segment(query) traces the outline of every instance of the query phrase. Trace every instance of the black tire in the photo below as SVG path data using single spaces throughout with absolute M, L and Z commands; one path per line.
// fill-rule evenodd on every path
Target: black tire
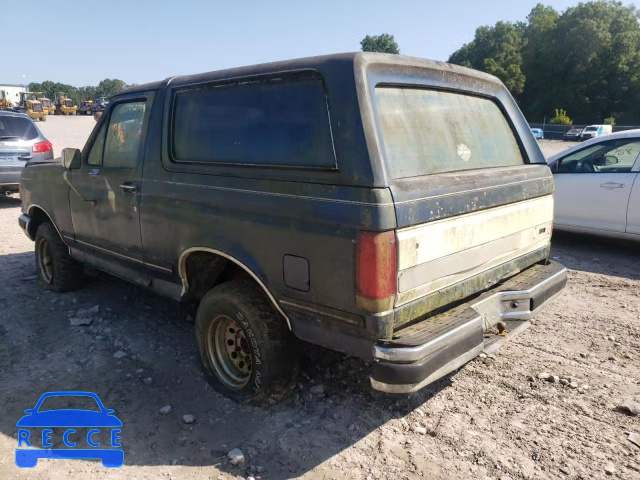
M 76 290 L 83 284 L 85 277 L 82 266 L 69 255 L 68 248 L 63 242 L 52 224 L 46 221 L 38 227 L 35 240 L 35 264 L 39 282 L 47 289 L 56 292 L 66 292 Z
M 195 324 L 196 339 L 202 366 L 208 381 L 215 390 L 237 402 L 259 405 L 276 403 L 286 398 L 294 387 L 299 368 L 300 355 L 298 341 L 289 329 L 285 321 L 274 308 L 261 289 L 250 280 L 234 280 L 220 285 L 208 292 L 202 300 L 198 308 Z M 250 356 L 249 372 L 245 372 L 247 382 L 243 385 L 237 385 L 233 388 L 216 371 L 215 360 L 211 360 L 211 346 L 217 337 L 215 326 L 222 319 L 231 319 L 242 331 L 237 333 L 247 340 L 247 349 L 239 354 Z

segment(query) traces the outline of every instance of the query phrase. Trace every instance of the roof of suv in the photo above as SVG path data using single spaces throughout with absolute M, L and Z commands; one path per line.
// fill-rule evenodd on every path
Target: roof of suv
M 26 118 L 30 119 L 30 118 L 27 114 L 11 110 L 0 110 L 0 116 L 6 116 L 19 117 Z
M 188 75 L 170 77 L 165 80 L 152 82 L 127 88 L 120 93 L 129 93 L 156 89 L 162 86 L 165 82 L 186 81 L 205 81 L 207 77 L 213 75 L 223 78 L 231 78 L 239 76 L 256 75 L 279 71 L 288 71 L 304 69 L 325 69 L 331 64 L 338 64 L 349 65 L 352 70 L 355 64 L 360 63 L 364 64 L 379 63 L 394 65 L 401 67 L 425 67 L 435 70 L 448 71 L 494 83 L 500 84 L 500 80 L 489 74 L 460 66 L 438 61 L 400 55 L 369 52 L 352 52 L 302 58 L 252 65 Z

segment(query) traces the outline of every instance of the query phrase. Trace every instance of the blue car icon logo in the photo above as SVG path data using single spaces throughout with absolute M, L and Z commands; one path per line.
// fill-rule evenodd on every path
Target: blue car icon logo
M 122 422 L 114 415 L 114 410 L 105 408 L 96 393 L 73 391 L 47 392 L 42 395 L 34 408 L 25 410 L 25 415 L 16 424 L 19 429 L 15 461 L 17 466 L 23 468 L 34 468 L 40 458 L 81 459 L 100 459 L 104 467 L 115 468 L 122 466 L 124 462 L 124 453 L 120 443 Z M 83 409 L 63 408 L 44 410 L 41 405 L 48 399 L 55 399 L 62 396 L 65 401 L 82 400 L 89 403 L 94 409 Z M 53 428 L 65 430 L 61 437 L 66 448 L 52 448 Z M 77 428 L 89 429 L 84 437 L 89 448 L 75 448 L 79 441 Z M 110 448 L 100 448 L 105 442 L 101 430 L 110 429 L 108 439 Z M 43 448 L 19 448 L 37 446 L 38 441 L 36 429 L 41 428 L 41 444 Z

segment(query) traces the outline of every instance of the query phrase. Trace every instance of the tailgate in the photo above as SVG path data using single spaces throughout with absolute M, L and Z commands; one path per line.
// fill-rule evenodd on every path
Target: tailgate
M 397 230 L 398 260 L 398 289 L 395 306 L 402 305 L 412 300 L 446 288 L 548 245 L 551 237 L 553 214 L 553 196 L 546 195 L 539 197 L 401 229 Z M 478 285 L 478 291 L 490 286 Z

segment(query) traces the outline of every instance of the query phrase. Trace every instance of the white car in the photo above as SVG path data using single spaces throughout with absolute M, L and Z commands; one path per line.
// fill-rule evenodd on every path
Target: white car
M 570 148 L 549 158 L 547 161 L 554 175 L 555 187 L 555 229 L 560 230 L 589 233 L 613 237 L 640 240 L 640 129 L 635 129 L 595 138 Z

